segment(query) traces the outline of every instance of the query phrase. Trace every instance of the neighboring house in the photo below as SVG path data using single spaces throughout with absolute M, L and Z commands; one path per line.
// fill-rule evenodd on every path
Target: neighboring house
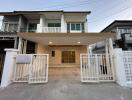
M 87 53 L 89 49 L 89 45 L 97 42 L 103 40 L 110 38 L 114 36 L 112 33 L 88 33 L 88 20 L 87 15 L 89 15 L 91 11 L 16 11 L 12 12 L 0 12 L 0 16 L 4 16 L 2 26 L 2 31 L 7 33 L 11 33 L 9 34 L 9 36 L 13 35 L 11 34 L 13 32 L 17 33 L 17 38 L 15 39 L 15 43 L 14 48 L 18 49 L 20 54 L 49 54 L 49 66 L 52 67 L 68 67 L 66 66 L 79 67 L 80 65 L 80 54 L 83 53 Z M 4 36 L 6 35 L 5 33 Z
M 14 32 L 0 31 L 0 79 L 1 79 L 3 68 L 4 61 L 5 57 L 5 53 L 4 49 L 7 48 L 17 48 L 17 41 L 18 37 L 17 39 L 17 34 L 14 30 Z
M 119 47 L 117 48 L 122 48 L 124 50 L 132 50 L 132 21 L 130 20 L 117 20 L 113 22 L 100 32 L 102 33 L 103 32 L 111 32 L 116 33 L 116 35 L 115 39 L 113 43 L 113 44 L 115 48 Z M 100 53 L 105 52 L 105 44 L 103 41 L 99 43 L 96 43 L 93 47 L 93 52 L 96 53 Z

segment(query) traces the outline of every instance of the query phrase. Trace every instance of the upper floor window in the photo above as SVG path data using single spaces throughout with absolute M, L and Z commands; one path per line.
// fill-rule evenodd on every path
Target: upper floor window
M 36 32 L 37 28 L 37 24 L 32 24 L 34 23 L 30 24 L 29 23 L 28 32 Z
M 16 23 L 5 23 L 4 26 L 4 31 L 12 32 L 16 32 L 18 28 L 18 24 Z
M 70 32 L 84 32 L 84 23 L 67 23 L 67 31 Z
M 48 23 L 48 27 L 61 27 L 61 23 Z
M 132 28 L 130 27 L 128 28 L 118 28 L 117 31 L 120 35 L 121 34 L 127 33 L 132 34 Z

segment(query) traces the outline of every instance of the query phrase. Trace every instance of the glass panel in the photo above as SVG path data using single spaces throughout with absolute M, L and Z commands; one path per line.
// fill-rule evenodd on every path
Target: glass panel
M 71 24 L 67 23 L 67 32 L 70 32 L 70 25 Z
M 76 24 L 76 30 L 81 30 L 81 29 L 80 26 L 81 28 L 80 24 Z
M 13 32 L 17 31 L 18 27 L 18 24 L 14 24 L 6 23 L 5 24 L 4 30 L 6 31 Z
M 14 31 L 16 32 L 18 28 L 18 24 L 14 24 Z
M 82 23 L 82 32 L 84 32 L 84 23 Z
M 5 23 L 4 31 L 8 31 L 8 25 L 9 24 Z
M 48 27 L 54 27 L 54 24 L 52 23 L 48 23 Z
M 75 24 L 71 24 L 71 30 L 75 30 Z
M 48 23 L 48 27 L 61 27 L 61 23 Z
M 55 27 L 61 27 L 61 24 L 59 23 L 55 23 Z
M 13 24 L 9 24 L 8 30 L 9 32 L 13 31 L 14 27 L 14 25 Z
M 35 32 L 37 28 L 37 24 L 29 24 L 28 32 Z

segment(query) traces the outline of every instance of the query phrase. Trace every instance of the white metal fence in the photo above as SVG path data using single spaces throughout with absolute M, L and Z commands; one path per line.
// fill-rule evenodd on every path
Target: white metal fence
M 114 75 L 113 59 L 113 56 L 112 55 L 98 54 L 94 54 L 90 55 L 86 54 L 82 54 L 80 55 L 81 67 L 81 81 L 84 82 L 96 82 L 105 81 L 103 82 L 108 81 L 113 81 L 115 80 Z
M 43 83 L 48 82 L 48 54 L 18 54 L 21 55 L 31 55 L 32 57 L 31 63 L 18 63 L 16 62 L 16 58 L 14 58 L 14 74 L 13 78 L 14 76 L 13 81 L 16 82 L 21 82 L 36 83 Z
M 126 81 L 129 82 L 127 83 L 132 82 L 132 51 L 123 51 L 124 55 L 124 65 L 125 69 Z

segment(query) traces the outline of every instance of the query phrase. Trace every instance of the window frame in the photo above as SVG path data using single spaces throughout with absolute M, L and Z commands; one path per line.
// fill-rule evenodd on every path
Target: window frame
M 61 54 L 61 63 L 64 64 L 75 64 L 76 62 L 76 52 L 74 51 L 62 51 Z M 69 53 L 73 53 L 73 57 L 72 54 Z M 65 57 L 65 55 L 66 55 L 66 56 Z
M 10 25 L 13 25 L 13 30 L 9 31 L 12 32 L 14 32 L 18 30 L 18 22 L 4 22 L 4 31 L 8 31 L 7 32 L 11 29 L 9 29 Z M 15 25 L 17 25 L 17 30 L 15 26 Z M 6 25 L 7 25 L 7 26 L 6 27 Z
M 51 57 L 55 57 L 55 50 L 54 50 L 52 51 L 51 52 Z
M 53 24 L 53 27 L 61 27 L 61 24 L 62 23 L 47 23 L 48 28 L 49 26 L 49 24 Z M 60 26 L 57 26 L 57 24 L 60 25 Z M 56 24 L 56 25 L 55 26 L 55 24 Z
M 30 32 L 36 32 L 37 30 L 37 23 L 28 23 L 28 26 L 27 31 Z M 33 26 L 31 29 L 30 25 L 36 25 L 34 29 Z
M 70 31 L 71 33 L 77 32 L 77 33 L 80 33 L 83 32 L 83 28 L 82 28 L 83 26 L 82 26 L 82 22 L 70 22 L 70 23 L 67 23 L 67 27 L 68 27 L 68 24 L 69 24 L 69 28 L 70 30 L 67 30 L 67 31 Z M 74 24 L 75 25 L 75 29 L 72 29 L 72 24 Z M 80 25 L 80 30 L 77 29 L 77 25 Z M 67 29 L 68 29 L 68 28 Z

